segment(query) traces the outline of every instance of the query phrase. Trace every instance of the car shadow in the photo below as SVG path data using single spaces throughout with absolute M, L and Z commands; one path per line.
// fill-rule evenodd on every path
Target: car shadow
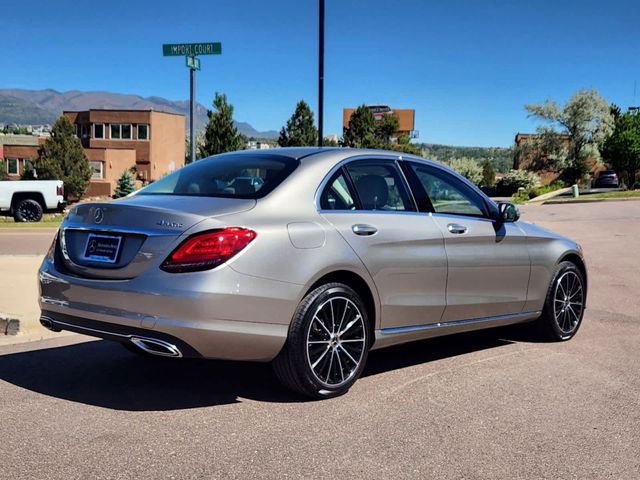
M 40 349 L 0 356 L 0 379 L 28 390 L 70 401 L 117 410 L 132 411 L 165 411 L 231 404 L 245 398 L 258 401 L 287 403 L 308 401 L 308 399 L 287 390 L 280 386 L 271 369 L 269 364 L 190 359 L 180 360 L 142 357 L 127 351 L 114 342 L 96 340 L 61 347 Z M 487 349 L 497 348 L 514 342 L 509 338 L 511 330 L 495 329 L 421 341 L 371 352 L 363 376 L 372 376 L 385 372 Z

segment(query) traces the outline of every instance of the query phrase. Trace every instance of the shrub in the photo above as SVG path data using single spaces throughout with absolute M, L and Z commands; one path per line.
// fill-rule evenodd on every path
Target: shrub
M 516 192 L 521 188 L 528 192 L 540 185 L 540 180 L 538 175 L 533 172 L 522 170 L 514 170 L 512 169 L 501 178 L 498 182 L 499 190 L 505 194 L 511 195 Z
M 132 177 L 129 170 L 125 170 L 120 177 L 117 183 L 114 198 L 119 198 L 124 197 L 135 191 L 136 187 Z
M 481 185 L 483 178 L 483 168 L 474 160 L 469 158 L 463 157 L 450 160 L 445 163 L 454 170 L 476 185 Z

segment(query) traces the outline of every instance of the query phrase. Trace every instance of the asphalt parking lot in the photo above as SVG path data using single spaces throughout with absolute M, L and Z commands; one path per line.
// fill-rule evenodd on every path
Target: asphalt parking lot
M 47 478 L 280 478 L 287 477 L 489 479 L 640 478 L 640 267 L 640 201 L 523 207 L 523 217 L 579 240 L 585 248 L 590 280 L 588 306 L 582 328 L 572 341 L 558 345 L 534 341 L 525 328 L 508 328 L 430 340 L 372 353 L 364 375 L 345 397 L 311 403 L 279 387 L 268 365 L 204 361 L 176 361 L 137 358 L 117 345 L 78 336 L 0 347 L 0 479 Z

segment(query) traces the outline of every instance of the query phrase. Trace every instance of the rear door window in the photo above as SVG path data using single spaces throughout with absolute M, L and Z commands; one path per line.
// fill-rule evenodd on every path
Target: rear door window
M 359 160 L 347 164 L 346 168 L 352 181 L 360 203 L 359 207 L 363 210 L 398 211 L 416 211 L 411 200 L 399 169 L 395 162 L 390 160 Z
M 354 196 L 341 169 L 332 178 L 325 187 L 321 195 L 320 202 L 321 209 L 326 210 L 355 210 L 356 206 Z

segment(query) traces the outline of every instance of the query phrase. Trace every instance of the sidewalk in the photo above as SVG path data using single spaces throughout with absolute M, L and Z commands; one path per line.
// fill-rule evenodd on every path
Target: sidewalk
M 4 345 L 42 339 L 61 335 L 44 329 L 39 323 L 39 317 L 37 271 L 42 261 L 42 255 L 0 255 L 0 325 L 9 325 L 11 331 L 18 327 L 17 335 L 4 335 L 5 330 L 0 327 L 0 345 Z

